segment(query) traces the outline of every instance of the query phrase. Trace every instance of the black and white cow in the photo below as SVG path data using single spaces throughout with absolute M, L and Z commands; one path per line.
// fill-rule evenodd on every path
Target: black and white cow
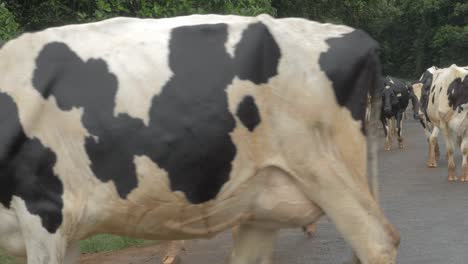
M 412 82 L 411 86 L 418 101 L 418 114 L 419 120 L 424 130 L 427 139 L 430 147 L 432 145 L 434 148 L 434 155 L 431 159 L 431 151 L 429 147 L 429 152 L 427 165 L 430 167 L 436 167 L 436 160 L 438 160 L 440 156 L 440 152 L 438 143 L 437 136 L 439 132 L 439 128 L 434 128 L 433 124 L 431 123 L 427 114 L 427 110 L 429 101 L 429 96 L 430 90 L 434 76 L 439 69 L 435 65 L 429 68 L 421 75 L 420 79 Z
M 376 42 L 363 32 L 346 27 L 293 18 L 275 19 L 267 15 L 251 17 L 207 15 L 161 19 L 116 18 L 94 23 L 60 27 L 23 35 L 5 44 L 0 51 L 0 245 L 13 255 L 27 258 L 27 263 L 75 263 L 79 240 L 101 232 L 158 240 L 173 240 L 209 237 L 238 225 L 230 264 L 258 263 L 271 257 L 275 235 L 280 228 L 307 226 L 325 214 L 332 220 L 363 263 L 382 264 L 394 263 L 400 236 L 385 217 L 369 189 L 366 173 L 367 157 L 376 165 L 375 124 L 367 130 L 364 126 L 367 92 L 373 94 L 374 106 L 379 103 L 377 87 L 380 73 Z M 373 114 L 373 124 L 379 115 Z
M 448 180 L 453 181 L 457 179 L 455 175 L 456 166 L 453 155 L 454 149 L 453 138 L 457 138 L 457 142 L 463 156 L 462 163 L 462 173 L 460 179 L 462 181 L 468 181 L 468 71 L 467 67 L 460 67 L 456 65 L 451 65 L 450 67 L 441 69 L 434 67 L 429 68 L 422 76 L 419 83 L 414 83 L 413 87 L 421 102 L 421 111 L 426 119 L 423 125 L 425 129 L 429 144 L 428 167 L 437 167 L 437 161 L 440 155 L 437 140 L 438 134 L 442 130 L 446 145 L 448 162 Z
M 385 150 L 391 150 L 393 135 L 396 133 L 399 144 L 399 149 L 404 148 L 402 133 L 402 126 L 403 116 L 409 103 L 411 96 L 410 92 L 404 81 L 394 77 L 388 76 L 383 80 L 381 115 L 381 120 L 386 138 L 385 146 Z

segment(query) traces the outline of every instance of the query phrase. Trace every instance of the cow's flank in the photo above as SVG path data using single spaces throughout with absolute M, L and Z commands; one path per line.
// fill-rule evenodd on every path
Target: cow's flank
M 83 108 L 82 122 L 90 134 L 86 140 L 86 150 L 92 162 L 91 169 L 102 182 L 113 181 L 121 198 L 125 198 L 138 184 L 133 157 L 144 155 L 149 157 L 161 168 L 165 169 L 169 175 L 171 190 L 182 191 L 191 203 L 201 203 L 215 198 L 221 187 L 229 178 L 231 163 L 236 154 L 236 148 L 229 134 L 235 127 L 235 119 L 228 109 L 226 89 L 235 77 L 258 84 L 264 83 L 277 74 L 277 67 L 280 56 L 280 50 L 267 28 L 261 22 L 250 25 L 243 33 L 242 38 L 236 47 L 235 57 L 231 58 L 225 48 L 227 37 L 227 24 L 186 26 L 173 29 L 170 40 L 169 65 L 174 74 L 164 87 L 159 95 L 154 96 L 149 114 L 150 120 L 147 126 L 141 120 L 122 113 L 114 117 L 115 97 L 119 85 L 114 74 L 110 72 L 105 61 L 101 59 L 91 59 L 83 62 L 65 43 L 50 43 L 45 46 L 37 59 L 37 67 L 34 77 L 34 87 L 46 98 L 54 95 L 60 108 L 67 111 L 74 107 Z M 256 111 L 255 103 L 248 100 L 239 107 L 239 117 L 250 131 L 260 122 L 259 116 L 246 117 L 251 111 L 254 115 Z M 109 166 L 109 164 L 119 164 L 119 166 Z M 208 146 L 205 142 L 212 142 Z
M 238 117 L 243 124 L 243 125 L 247 127 L 249 131 L 253 131 L 258 124 L 260 123 L 261 119 L 259 112 L 259 111 L 256 105 L 255 100 L 252 96 L 245 96 L 244 98 L 238 106 L 237 111 L 236 113 Z

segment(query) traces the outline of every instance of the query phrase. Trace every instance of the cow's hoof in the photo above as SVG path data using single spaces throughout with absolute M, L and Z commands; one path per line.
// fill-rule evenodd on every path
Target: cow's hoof
M 448 181 L 457 181 L 457 177 L 453 176 L 449 176 L 448 179 Z
M 166 256 L 162 259 L 161 264 L 176 264 L 180 263 L 180 258 L 177 256 Z
M 306 227 L 302 227 L 302 229 L 305 234 L 308 238 L 311 238 L 315 235 L 316 231 L 316 227 L 313 223 L 312 225 L 310 225 Z
M 437 163 L 435 162 L 428 161 L 427 164 L 428 167 L 431 168 L 436 168 L 437 167 Z
M 387 142 L 385 142 L 384 146 L 384 150 L 389 151 L 391 148 L 391 143 Z
M 400 143 L 399 146 L 400 149 L 404 149 L 405 147 L 406 146 L 402 143 Z

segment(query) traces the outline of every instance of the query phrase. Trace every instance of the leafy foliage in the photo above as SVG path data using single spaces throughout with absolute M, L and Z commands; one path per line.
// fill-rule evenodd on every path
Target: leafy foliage
M 235 14 L 252 16 L 264 13 L 280 17 L 302 17 L 323 22 L 349 25 L 369 32 L 381 44 L 381 57 L 385 73 L 408 78 L 416 78 L 427 68 L 433 65 L 444 67 L 453 64 L 468 65 L 468 2 L 464 0 L 0 0 L 0 39 L 10 39 L 22 31 L 33 31 L 65 24 L 90 22 L 118 16 L 125 16 L 147 18 L 158 18 L 182 15 L 214 13 L 223 14 Z
M 445 67 L 454 63 L 460 65 L 468 65 L 468 43 L 467 39 L 468 17 L 468 3 L 464 0 L 294 0 L 272 0 L 273 5 L 277 10 L 278 16 L 298 16 L 320 21 L 344 24 L 363 29 L 372 35 L 380 44 L 384 73 L 405 78 L 417 78 L 424 70 L 433 65 Z
M 463 27 L 450 25 L 446 25 L 439 28 L 436 32 L 433 38 L 432 47 L 435 51 L 435 54 L 438 59 L 438 64 L 447 66 L 452 64 L 456 64 L 466 66 L 468 58 L 468 25 Z
M 0 3 L 0 40 L 6 40 L 11 38 L 15 36 L 19 33 L 19 26 L 17 22 L 16 23 L 15 18 L 11 12 L 6 8 L 4 3 Z

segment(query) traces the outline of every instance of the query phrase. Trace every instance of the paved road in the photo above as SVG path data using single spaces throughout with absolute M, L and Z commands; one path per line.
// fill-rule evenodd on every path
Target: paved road
M 442 159 L 439 163 L 440 167 L 433 169 L 426 168 L 425 163 L 427 156 L 427 147 L 422 130 L 415 121 L 410 120 L 405 122 L 406 148 L 402 151 L 395 149 L 389 152 L 380 151 L 380 165 L 381 203 L 387 216 L 400 232 L 402 239 L 397 263 L 426 264 L 468 264 L 468 183 L 450 183 L 446 181 L 447 169 L 445 155 L 441 155 Z M 322 219 L 318 227 L 318 232 L 314 238 L 309 240 L 298 230 L 288 230 L 282 231 L 277 242 L 275 254 L 276 263 L 301 264 L 305 263 L 322 264 L 328 263 L 332 264 L 345 263 L 350 259 L 351 251 L 332 225 L 327 219 Z M 216 263 L 223 263 L 228 256 L 231 245 L 230 233 L 224 233 L 211 240 L 201 240 L 190 242 L 187 246 L 187 251 L 182 256 L 183 263 L 195 264 Z M 383 145 L 383 138 L 381 138 L 381 148 Z M 441 150 L 446 151 L 442 144 Z

